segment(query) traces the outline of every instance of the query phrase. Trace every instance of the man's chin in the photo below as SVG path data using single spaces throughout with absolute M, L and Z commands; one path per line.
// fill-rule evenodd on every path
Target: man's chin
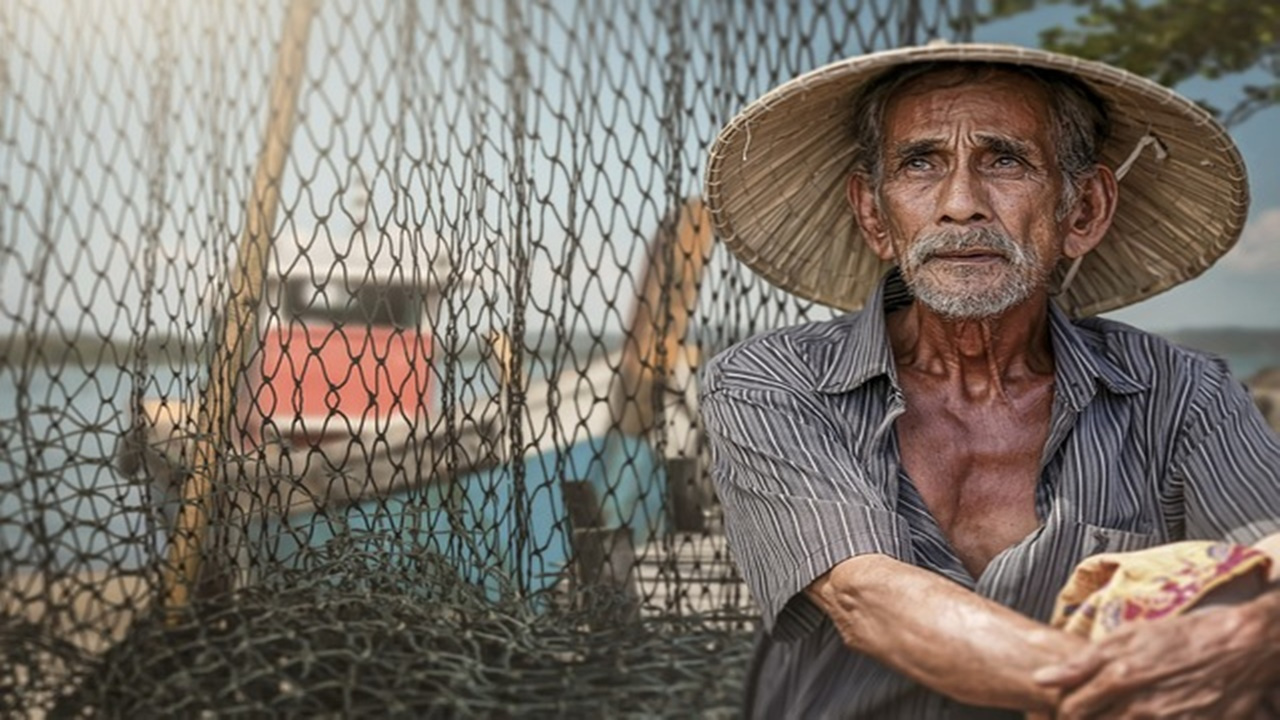
M 964 298 L 988 295 L 1003 295 L 1017 285 L 1017 279 L 1007 266 L 990 264 L 955 268 L 949 266 L 944 272 L 937 268 L 927 268 L 913 277 L 903 275 L 912 291 L 924 291 L 931 296 Z
M 1027 300 L 1029 294 L 1007 286 L 995 285 L 987 283 L 974 283 L 950 284 L 944 286 L 933 284 L 919 285 L 911 288 L 916 298 L 932 311 L 947 318 L 961 320 L 978 320 L 998 317 Z

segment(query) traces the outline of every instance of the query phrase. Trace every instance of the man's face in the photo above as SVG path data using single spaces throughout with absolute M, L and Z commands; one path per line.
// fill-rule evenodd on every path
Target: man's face
M 953 74 L 930 75 L 904 88 L 888 104 L 885 115 L 884 173 L 879 195 L 879 208 L 887 238 L 881 257 L 896 259 L 909 286 L 920 301 L 944 316 L 965 319 L 992 317 L 1047 291 L 1047 278 L 1062 254 L 1062 227 L 1057 215 L 1063 183 L 1056 159 L 1048 101 L 1043 89 L 1028 78 L 995 71 L 980 78 L 964 80 Z

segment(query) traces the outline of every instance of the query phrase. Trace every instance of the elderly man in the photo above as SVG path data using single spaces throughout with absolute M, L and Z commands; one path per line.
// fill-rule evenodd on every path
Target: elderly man
M 763 631 L 747 701 L 755 717 L 995 717 L 1047 711 L 1062 717 L 1251 717 L 1280 678 L 1280 590 L 1251 591 L 1232 604 L 1127 626 L 1095 644 L 1047 625 L 1058 593 L 1084 558 L 1203 538 L 1233 558 L 1275 549 L 1280 528 L 1280 443 L 1222 363 L 1116 322 L 1087 317 L 1135 301 L 1199 274 L 1231 246 L 1242 227 L 1248 195 L 1239 155 L 1222 129 L 1197 107 L 1157 85 L 1104 65 L 1017 47 L 934 45 L 855 58 L 807 74 L 762 97 L 724 128 L 712 152 L 706 193 L 718 232 L 735 254 L 768 280 L 803 297 L 857 313 L 759 335 L 718 355 L 704 371 L 702 405 L 731 549 L 763 613 Z M 1225 560 L 1204 578 L 1222 576 Z

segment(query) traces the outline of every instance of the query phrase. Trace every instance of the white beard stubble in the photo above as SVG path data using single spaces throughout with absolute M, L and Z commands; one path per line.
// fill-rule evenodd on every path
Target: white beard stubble
M 972 320 L 996 317 L 1028 299 L 1045 280 L 1036 249 L 1019 246 L 1008 234 L 994 228 L 978 228 L 964 231 L 940 231 L 921 235 L 900 261 L 902 276 L 915 298 L 940 315 L 955 320 Z M 990 279 L 988 268 L 973 268 L 967 283 L 960 265 L 949 267 L 949 278 L 939 277 L 927 265 L 937 254 L 960 252 L 972 249 L 991 250 L 1003 255 L 1008 264 L 999 278 Z

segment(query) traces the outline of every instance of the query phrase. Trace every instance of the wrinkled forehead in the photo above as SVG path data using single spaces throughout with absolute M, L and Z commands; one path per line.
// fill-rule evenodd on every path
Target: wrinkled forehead
M 991 68 L 939 70 L 916 78 L 899 88 L 888 100 L 883 116 L 885 139 L 924 132 L 936 134 L 942 130 L 945 134 L 965 128 L 994 134 L 1052 143 L 1054 119 L 1048 94 L 1038 83 L 1019 74 Z
M 1012 88 L 1037 105 L 1048 115 L 1050 108 L 1050 92 L 1045 81 L 1021 70 L 1019 66 L 985 63 L 954 62 L 950 63 L 927 63 L 911 72 L 905 74 L 894 83 L 887 98 L 887 108 L 891 108 L 905 98 L 918 96 L 942 90 L 971 90 L 976 93 L 995 88 Z

